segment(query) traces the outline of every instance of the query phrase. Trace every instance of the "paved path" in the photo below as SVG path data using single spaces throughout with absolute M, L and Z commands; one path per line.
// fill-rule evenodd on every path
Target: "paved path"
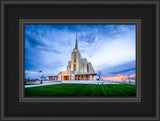
M 57 84 L 61 84 L 61 82 L 57 83 L 53 83 L 41 84 L 29 85 L 25 85 L 25 88 L 33 87 L 42 86 L 50 85 Z

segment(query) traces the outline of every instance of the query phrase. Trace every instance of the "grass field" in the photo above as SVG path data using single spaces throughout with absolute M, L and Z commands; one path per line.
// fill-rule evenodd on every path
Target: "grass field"
M 88 84 L 57 84 L 55 85 L 41 86 L 37 87 L 33 87 L 25 88 L 25 96 L 38 97 L 42 97 L 61 96 L 79 96 L 83 97 L 88 96 L 135 96 L 136 94 L 136 85 L 126 84 L 108 84 L 104 85 Z

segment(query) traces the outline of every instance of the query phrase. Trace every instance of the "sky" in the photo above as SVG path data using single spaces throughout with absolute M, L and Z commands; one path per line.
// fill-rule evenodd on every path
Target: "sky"
M 136 64 L 136 25 L 126 25 L 128 24 L 123 25 L 113 24 L 114 25 L 109 24 L 93 25 L 57 25 L 51 24 L 53 25 L 41 24 L 37 25 L 26 24 L 25 27 L 25 78 L 30 79 L 36 79 L 40 78 L 40 75 L 45 74 L 43 75 L 48 76 L 57 75 L 61 71 L 65 71 L 69 60 L 71 60 L 71 54 L 75 46 L 76 36 L 76 32 L 78 35 L 77 39 L 78 41 L 78 47 L 82 57 L 87 59 L 90 63 L 91 62 L 95 72 L 102 71 L 102 78 L 112 80 L 117 80 L 123 76 L 135 76 Z M 41 74 L 39 72 L 41 70 Z

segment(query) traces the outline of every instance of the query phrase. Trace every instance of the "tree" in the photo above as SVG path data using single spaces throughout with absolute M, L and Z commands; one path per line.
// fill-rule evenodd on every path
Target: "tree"
M 46 76 L 44 76 L 44 81 L 46 81 Z
M 44 80 L 45 80 L 45 77 L 42 73 L 41 79 Z
M 125 80 L 124 75 L 122 79 L 121 77 L 122 83 L 125 83 Z
M 97 75 L 98 75 L 99 80 L 101 80 L 102 72 L 100 70 Z
M 128 77 L 129 83 L 131 83 L 131 79 L 132 79 L 129 75 Z

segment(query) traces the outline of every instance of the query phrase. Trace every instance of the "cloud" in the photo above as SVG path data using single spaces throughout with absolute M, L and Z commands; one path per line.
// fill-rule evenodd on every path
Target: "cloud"
M 135 60 L 127 62 L 124 62 L 114 66 L 109 67 L 105 66 L 106 67 L 100 70 L 96 70 L 99 71 L 103 72 L 102 73 L 102 76 L 105 77 L 116 76 L 117 74 L 121 74 L 127 76 L 131 75 L 136 73 L 136 67 Z
M 114 72 L 110 72 L 110 74 L 119 74 L 127 72 L 134 70 L 135 72 L 136 68 L 129 68 L 131 69 L 127 69 Z

